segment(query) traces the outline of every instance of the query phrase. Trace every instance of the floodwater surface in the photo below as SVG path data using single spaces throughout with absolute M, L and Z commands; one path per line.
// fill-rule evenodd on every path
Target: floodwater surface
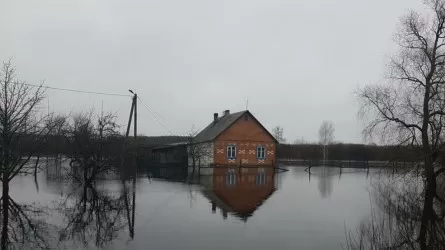
M 61 177 L 61 170 L 56 167 L 50 168 L 38 175 L 36 180 L 33 176 L 18 177 L 11 182 L 10 193 L 11 201 L 18 207 L 17 218 L 24 217 L 36 225 L 24 225 L 25 230 L 21 231 L 28 242 L 20 247 L 34 249 L 41 245 L 57 249 L 192 249 L 342 249 L 345 241 L 345 230 L 355 230 L 363 218 L 369 215 L 371 206 L 368 190 L 374 171 L 368 172 L 359 169 L 313 168 L 311 176 L 301 167 L 283 167 L 287 171 L 274 173 L 267 169 L 252 169 L 240 171 L 225 170 L 212 177 L 202 177 L 193 184 L 153 177 L 162 175 L 161 171 L 140 173 L 137 177 L 126 181 L 115 178 L 97 180 L 85 186 Z M 11 220 L 10 228 L 17 227 L 20 221 Z

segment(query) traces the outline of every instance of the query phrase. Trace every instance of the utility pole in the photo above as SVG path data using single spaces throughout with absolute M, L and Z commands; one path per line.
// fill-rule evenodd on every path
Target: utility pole
M 137 157 L 138 153 L 137 140 L 137 95 L 135 92 L 133 98 L 134 116 L 134 140 L 135 144 L 134 167 L 133 185 L 132 200 L 132 217 L 130 235 L 133 240 L 134 236 L 135 216 L 135 210 L 136 202 L 135 204 L 136 194 L 136 187 L 137 167 Z
M 133 117 L 133 113 L 134 115 L 134 145 L 136 145 L 137 129 L 137 103 L 137 94 L 136 94 L 131 90 L 128 91 L 133 94 L 132 102 L 130 112 L 127 128 L 123 145 L 122 150 L 121 170 L 123 171 L 123 170 L 125 155 L 127 147 L 128 140 L 131 124 Z
M 136 139 L 137 135 L 137 94 L 136 94 L 131 90 L 129 90 L 133 95 L 131 108 L 129 118 L 127 127 L 126 134 L 125 138 L 127 139 L 129 135 L 131 124 L 131 123 L 133 116 L 133 112 L 134 114 L 134 139 Z
M 133 98 L 134 114 L 134 138 L 136 141 L 137 135 L 137 94 L 135 93 Z
M 128 144 L 128 139 L 132 120 L 133 120 L 134 132 L 133 137 L 135 154 L 133 159 L 134 165 L 133 185 L 132 198 L 132 204 L 131 219 L 130 217 L 130 213 L 127 198 L 127 194 L 125 191 L 125 197 L 127 212 L 129 228 L 131 238 L 134 238 L 135 213 L 135 209 L 136 203 L 135 205 L 136 193 L 136 186 L 137 164 L 137 158 L 136 160 L 137 152 L 137 94 L 130 90 L 128 91 L 133 94 L 132 103 L 128 122 L 123 150 L 123 155 L 121 164 L 121 168 L 123 172 L 124 158 L 126 146 L 127 142 Z M 134 119 L 133 117 L 134 114 Z

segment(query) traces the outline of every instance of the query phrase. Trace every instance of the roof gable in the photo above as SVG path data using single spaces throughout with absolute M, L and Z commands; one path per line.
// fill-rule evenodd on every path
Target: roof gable
M 226 115 L 218 118 L 217 122 L 212 121 L 208 126 L 195 136 L 195 142 L 203 142 L 210 141 L 214 140 L 244 115 L 249 114 L 261 127 L 263 129 L 273 138 L 276 143 L 278 142 L 262 124 L 247 110 L 243 111 L 230 114 Z

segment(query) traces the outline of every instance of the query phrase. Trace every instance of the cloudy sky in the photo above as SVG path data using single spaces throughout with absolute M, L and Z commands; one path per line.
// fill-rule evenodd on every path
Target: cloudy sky
M 56 0 L 23 1 L 19 0 L 0 0 L 0 61 L 12 58 L 20 79 L 32 84 L 43 83 L 48 86 L 100 92 L 127 94 L 129 89 L 135 90 L 147 106 L 159 114 L 158 120 L 140 103 L 138 112 L 140 132 L 147 135 L 159 135 L 184 134 L 193 127 L 200 130 L 212 120 L 213 113 L 228 109 L 233 112 L 245 109 L 248 97 L 248 108 L 269 130 L 278 125 L 283 126 L 285 137 L 290 141 L 303 138 L 309 141 L 316 141 L 318 129 L 323 119 L 334 122 L 336 140 L 348 142 L 361 142 L 361 123 L 357 119 L 357 102 L 352 92 L 361 86 L 383 80 L 387 57 L 396 50 L 392 37 L 400 17 L 410 9 L 421 8 L 421 0 L 305 0 L 137 0 L 115 1 L 74 0 L 70 1 Z M 45 105 L 57 112 L 71 113 L 93 108 L 116 112 L 124 125 L 130 106 L 130 98 L 85 94 L 48 90 Z

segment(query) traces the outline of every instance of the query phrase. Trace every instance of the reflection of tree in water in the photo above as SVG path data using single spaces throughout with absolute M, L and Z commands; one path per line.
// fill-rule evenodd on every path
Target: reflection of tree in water
M 337 172 L 336 168 L 321 166 L 323 167 L 319 167 L 315 170 L 316 171 L 312 170 L 316 175 L 318 178 L 318 187 L 321 197 L 325 198 L 329 197 L 332 193 L 333 189 L 333 177 Z
M 429 200 L 433 203 L 433 209 L 430 220 L 426 229 L 427 244 L 426 248 L 422 248 L 420 243 L 419 236 L 421 229 L 421 219 L 425 212 L 423 208 L 426 197 L 425 186 L 423 179 L 413 172 L 405 175 L 387 179 L 381 178 L 374 183 L 372 193 L 373 209 L 370 217 L 362 221 L 357 233 L 350 233 L 347 237 L 347 249 L 445 249 L 445 204 L 441 197 L 445 197 L 445 178 L 438 176 L 437 183 L 437 198 Z
M 111 113 L 101 113 L 96 116 L 93 112 L 77 114 L 67 121 L 65 137 L 71 150 L 69 155 L 70 161 L 65 172 L 65 179 L 73 184 L 68 188 L 68 192 L 64 194 L 59 206 L 61 212 L 64 216 L 64 226 L 60 233 L 60 241 L 73 240 L 88 248 L 92 244 L 98 247 L 103 247 L 118 236 L 118 232 L 124 229 L 126 225 L 133 225 L 132 214 L 130 210 L 134 210 L 135 194 L 130 197 L 127 191 L 127 184 L 122 179 L 122 188 L 117 192 L 99 189 L 97 184 L 99 179 L 106 179 L 111 176 L 114 180 L 119 167 L 129 155 L 123 153 L 121 146 L 122 139 L 119 135 L 118 126 L 116 122 L 116 116 Z M 133 226 L 130 226 L 130 236 L 134 235 Z
M 68 165 L 68 159 L 66 158 L 62 159 L 61 157 L 55 158 L 47 157 L 44 161 L 44 169 L 46 181 L 46 183 L 50 183 L 55 182 L 59 183 L 62 179 L 63 175 L 63 165 Z
M 2 224 L 1 229 L 1 250 L 10 249 L 50 249 L 50 225 L 46 222 L 44 209 L 39 207 L 36 205 L 25 205 L 16 203 L 11 197 L 1 197 L 1 211 L 0 216 Z
M 122 180 L 122 189 L 117 193 L 113 193 L 107 190 L 99 190 L 95 181 L 86 183 L 71 187 L 68 193 L 64 195 L 63 199 L 59 205 L 60 210 L 65 217 L 65 221 L 63 228 L 60 232 L 60 240 L 63 241 L 71 240 L 82 243 L 84 247 L 88 247 L 92 243 L 98 247 L 103 247 L 117 237 L 119 232 L 123 230 L 128 225 L 130 225 L 130 237 L 134 234 L 133 228 L 134 220 L 130 217 L 135 217 L 131 210 L 134 208 L 134 202 L 135 194 L 129 194 L 126 182 Z

